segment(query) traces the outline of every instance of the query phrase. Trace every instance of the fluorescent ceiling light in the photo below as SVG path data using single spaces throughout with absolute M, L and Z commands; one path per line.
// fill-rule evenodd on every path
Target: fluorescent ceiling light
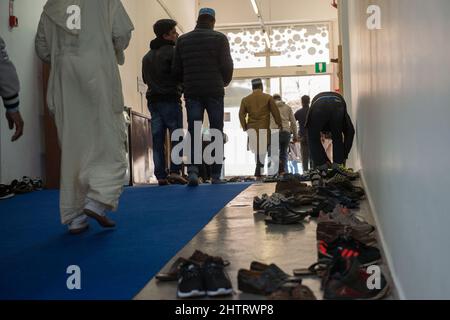
M 254 11 L 256 15 L 259 15 L 259 10 L 258 6 L 256 2 L 256 0 L 250 0 L 253 7 Z
M 269 49 L 271 48 L 271 43 L 270 38 L 266 30 L 264 30 L 263 33 L 264 33 L 264 37 L 266 44 Z

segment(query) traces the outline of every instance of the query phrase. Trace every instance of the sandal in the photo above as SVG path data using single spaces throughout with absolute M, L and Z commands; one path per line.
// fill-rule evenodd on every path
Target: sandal
M 302 268 L 293 270 L 294 277 L 295 276 L 302 277 L 309 276 L 313 276 L 322 277 L 328 269 L 330 264 L 324 261 L 320 261 L 312 265 L 308 268 Z

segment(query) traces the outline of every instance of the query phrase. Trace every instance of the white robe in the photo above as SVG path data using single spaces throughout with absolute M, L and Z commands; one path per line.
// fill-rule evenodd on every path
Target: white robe
M 61 161 L 61 183 L 60 206 L 62 223 L 67 224 L 77 217 L 81 215 L 87 198 L 100 202 L 115 211 L 126 180 L 126 173 L 128 162 L 126 157 L 127 129 L 123 114 L 124 106 L 120 76 L 118 65 L 124 63 L 124 51 L 128 46 L 134 27 L 120 0 L 49 0 L 44 8 L 36 38 L 36 52 L 41 59 L 52 64 L 47 95 L 49 109 L 54 115 L 62 152 Z M 79 31 L 67 23 L 71 15 L 67 12 L 68 6 L 77 5 L 81 10 Z

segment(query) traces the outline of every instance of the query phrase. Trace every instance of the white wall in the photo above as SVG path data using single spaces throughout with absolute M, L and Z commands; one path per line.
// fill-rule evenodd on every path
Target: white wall
M 143 56 L 148 52 L 150 41 L 154 39 L 153 24 L 160 19 L 168 18 L 166 13 L 156 0 L 122 0 L 123 3 L 135 26 L 133 37 L 129 47 L 126 52 L 126 62 L 124 66 L 120 67 L 124 92 L 125 104 L 130 107 L 139 112 L 148 113 L 145 95 L 142 100 L 137 88 L 137 78 L 142 78 L 141 73 L 141 64 Z M 163 0 L 163 2 L 170 12 L 184 29 L 185 32 L 189 32 L 195 27 L 196 9 L 196 4 L 195 0 Z
M 41 64 L 34 53 L 34 37 L 45 0 L 27 0 L 15 1 L 15 13 L 19 18 L 19 28 L 9 31 L 8 26 L 9 0 L 0 0 L 0 34 L 7 44 L 9 54 L 16 65 L 22 86 L 21 95 L 21 110 L 25 123 L 25 134 L 20 141 L 13 144 L 9 142 L 12 134 L 7 128 L 7 123 L 2 112 L 0 115 L 0 183 L 10 183 L 12 179 L 20 178 L 24 175 L 35 177 L 41 177 L 45 176 L 43 157 L 44 151 L 42 118 L 43 110 L 42 75 Z M 137 89 L 137 78 L 141 76 L 141 64 L 142 58 L 148 50 L 150 40 L 155 37 L 152 28 L 153 23 L 158 19 L 168 17 L 156 0 L 122 0 L 136 28 L 130 47 L 126 52 L 126 65 L 121 68 L 122 81 L 126 105 L 140 112 L 147 112 L 145 96 L 143 102 L 143 107 L 141 110 L 141 99 Z M 188 32 L 195 26 L 196 0 L 162 0 L 169 10 Z
M 450 299 L 450 279 L 448 272 L 450 261 L 448 246 L 450 242 L 448 193 L 450 182 L 450 176 L 447 170 L 449 162 L 450 114 L 450 71 L 447 63 L 450 46 L 448 39 L 450 4 L 448 0 L 425 1 L 421 0 L 349 0 L 342 2 L 344 31 L 348 26 L 348 46 L 345 70 L 351 77 L 351 83 L 347 77 L 346 95 L 356 121 L 358 154 L 372 206 L 376 214 L 385 249 L 400 297 L 411 299 Z M 382 12 L 382 30 L 370 31 L 366 28 L 367 10 L 369 4 L 380 5 Z

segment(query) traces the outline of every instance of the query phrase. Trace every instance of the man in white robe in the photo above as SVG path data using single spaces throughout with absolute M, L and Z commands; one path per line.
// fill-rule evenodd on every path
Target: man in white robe
M 128 47 L 134 27 L 120 0 L 48 0 L 41 17 L 36 38 L 36 52 L 43 61 L 52 64 L 47 95 L 48 107 L 54 116 L 62 152 L 61 165 L 61 182 L 60 207 L 62 224 L 67 225 L 71 234 L 80 234 L 88 229 L 88 217 L 95 219 L 103 227 L 110 228 L 115 227 L 115 223 L 105 215 L 107 211 L 115 211 L 125 183 L 128 164 L 126 156 L 126 123 L 123 115 L 124 105 L 120 75 L 118 65 L 124 64 L 124 50 Z

